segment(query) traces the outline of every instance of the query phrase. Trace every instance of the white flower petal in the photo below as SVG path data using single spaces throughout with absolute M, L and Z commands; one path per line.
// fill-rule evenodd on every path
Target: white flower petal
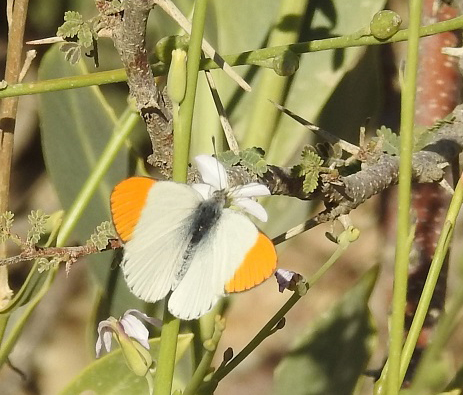
M 197 184 L 192 184 L 191 187 L 201 194 L 204 200 L 211 198 L 213 193 L 216 189 L 212 187 L 212 186 L 208 184 L 199 183 Z
M 259 203 L 251 199 L 247 198 L 239 198 L 233 200 L 233 204 L 241 208 L 261 221 L 265 223 L 268 219 L 268 215 L 266 211 L 263 206 Z
M 124 313 L 124 317 L 129 314 L 130 314 L 141 320 L 143 320 L 148 323 L 149 323 L 154 326 L 161 328 L 162 326 L 162 320 L 159 319 L 155 317 L 152 317 L 148 316 L 144 313 L 136 309 L 129 309 Z
M 112 331 L 114 331 L 111 321 L 107 320 L 100 322 L 98 326 L 98 337 L 96 343 L 96 358 L 99 358 L 101 356 L 103 347 L 108 353 L 111 349 L 112 341 Z
M 99 358 L 101 356 L 102 346 L 102 340 L 100 336 L 98 336 L 96 343 L 95 352 L 96 350 L 96 358 Z
M 139 319 L 130 314 L 126 314 L 120 321 L 125 333 L 130 337 L 134 338 L 136 340 L 145 348 L 149 349 L 149 345 L 148 340 L 149 333 L 147 329 Z
M 103 340 L 104 346 L 107 352 L 110 352 L 112 344 L 112 331 L 108 329 L 104 331 L 103 336 Z
M 279 286 L 279 292 L 283 292 L 284 290 L 289 288 L 294 275 L 296 274 L 295 272 L 280 268 L 276 270 L 275 275 L 276 278 Z
M 215 158 L 209 155 L 199 155 L 195 157 L 196 166 L 201 175 L 203 182 L 212 186 L 217 190 L 219 190 L 228 188 L 228 184 L 227 175 L 224 166 Z
M 233 188 L 232 187 L 229 194 L 233 197 L 245 198 L 246 197 L 255 197 L 266 196 L 271 195 L 271 193 L 267 186 L 259 183 L 251 183 Z

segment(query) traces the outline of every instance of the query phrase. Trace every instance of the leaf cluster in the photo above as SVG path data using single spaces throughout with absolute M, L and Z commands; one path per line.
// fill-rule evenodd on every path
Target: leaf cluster
M 261 177 L 266 173 L 268 169 L 267 164 L 264 158 L 265 153 L 262 149 L 257 147 L 252 147 L 239 152 L 237 154 L 232 151 L 227 151 L 219 153 L 217 155 L 218 160 L 224 164 L 228 169 L 239 164 L 244 167 L 252 173 L 257 175 Z
M 13 224 L 14 220 L 14 215 L 11 211 L 7 211 L 1 214 L 0 215 L 0 244 L 3 243 L 9 239 L 11 235 L 11 228 Z
M 38 243 L 41 237 L 46 231 L 46 225 L 48 220 L 50 216 L 45 214 L 40 210 L 32 210 L 28 217 L 28 221 L 31 226 L 27 234 L 26 242 L 30 247 Z
M 92 246 L 96 247 L 100 251 L 104 249 L 107 245 L 110 239 L 116 237 L 115 233 L 109 221 L 105 221 L 96 227 L 94 232 L 86 243 L 87 246 Z
M 320 173 L 323 169 L 324 160 L 317 153 L 315 148 L 310 146 L 305 146 L 301 154 L 301 162 L 297 165 L 292 168 L 293 174 L 299 177 L 304 177 L 303 186 L 303 191 L 306 193 L 310 193 L 314 191 L 318 185 L 318 181 Z
M 376 132 L 377 137 L 372 139 L 381 150 L 391 155 L 398 156 L 400 151 L 400 136 L 388 128 L 383 125 Z M 418 152 L 428 145 L 434 139 L 434 131 L 439 128 L 444 124 L 449 123 L 453 121 L 444 119 L 438 122 L 429 128 L 422 128 L 416 127 L 414 131 L 414 135 L 413 152 Z
M 75 11 L 66 11 L 64 17 L 64 23 L 57 29 L 57 36 L 66 40 L 67 42 L 60 47 L 60 50 L 65 53 L 65 59 L 72 64 L 76 64 L 80 60 L 82 52 L 82 48 L 86 49 L 96 45 L 97 35 L 93 23 L 84 21 L 81 14 Z

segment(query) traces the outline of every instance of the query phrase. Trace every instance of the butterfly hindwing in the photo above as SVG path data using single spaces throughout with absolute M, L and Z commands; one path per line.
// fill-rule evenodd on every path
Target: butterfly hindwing
M 231 209 L 224 209 L 214 228 L 210 232 L 207 238 L 198 245 L 188 271 L 173 293 L 169 301 L 169 309 L 172 314 L 183 319 L 196 319 L 211 309 L 218 299 L 225 294 L 227 284 L 234 280 L 235 272 L 246 262 L 246 268 L 252 270 L 254 262 L 250 259 L 258 257 L 258 250 L 252 252 L 255 245 L 261 246 L 261 238 L 263 234 L 259 232 L 255 225 L 244 215 Z M 260 267 L 255 270 L 255 275 L 240 275 L 244 280 L 242 287 L 237 287 L 227 292 L 234 292 L 244 290 L 256 285 L 272 274 L 276 260 L 276 256 L 270 253 L 254 263 L 258 264 L 264 261 L 267 267 L 263 271 Z M 268 258 L 273 262 L 267 263 Z M 270 245 L 265 248 L 271 250 Z
M 259 284 L 271 276 L 276 269 L 277 257 L 275 248 L 271 240 L 266 235 L 259 231 L 257 238 L 254 244 L 247 253 L 238 269 L 236 270 L 232 279 L 228 281 L 225 287 L 226 292 L 229 293 L 239 292 L 247 290 Z

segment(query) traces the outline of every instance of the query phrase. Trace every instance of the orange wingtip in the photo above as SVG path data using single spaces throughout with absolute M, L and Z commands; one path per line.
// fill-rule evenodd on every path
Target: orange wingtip
M 258 239 L 254 245 L 248 252 L 239 268 L 235 273 L 233 278 L 226 284 L 225 288 L 226 292 L 230 293 L 243 291 L 251 288 L 259 284 L 269 277 L 270 277 L 276 268 L 277 256 L 275 248 L 271 240 L 261 232 L 259 232 Z
M 144 208 L 149 190 L 157 180 L 145 177 L 133 177 L 125 180 L 116 185 L 111 195 L 111 210 L 113 222 L 116 230 L 119 236 L 123 242 L 130 240 L 133 231 L 140 217 L 142 209 Z

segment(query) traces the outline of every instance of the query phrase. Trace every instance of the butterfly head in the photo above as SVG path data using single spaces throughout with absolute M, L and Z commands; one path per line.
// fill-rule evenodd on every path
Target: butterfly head
M 236 207 L 252 215 L 263 222 L 267 222 L 267 214 L 264 208 L 252 198 L 270 195 L 270 191 L 265 185 L 257 183 L 250 183 L 233 187 L 229 187 L 228 178 L 225 168 L 215 157 L 208 155 L 200 155 L 195 157 L 195 161 L 204 183 L 194 184 L 191 186 L 200 193 L 204 199 L 217 199 L 223 201 L 223 207 Z

